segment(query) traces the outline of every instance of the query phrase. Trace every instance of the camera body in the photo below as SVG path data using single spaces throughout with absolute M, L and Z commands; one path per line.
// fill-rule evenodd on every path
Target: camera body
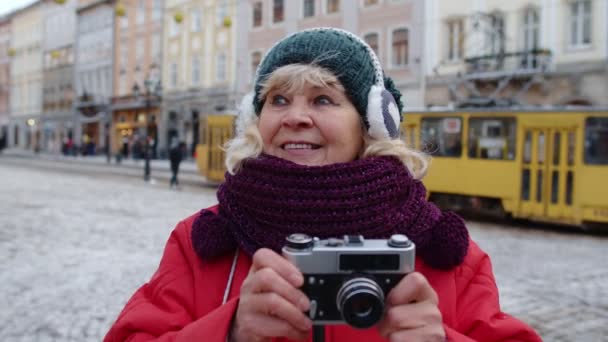
M 282 251 L 283 256 L 299 268 L 304 276 L 303 292 L 309 297 L 311 305 L 308 314 L 315 325 L 329 325 L 346 323 L 356 328 L 362 329 L 371 327 L 382 318 L 384 311 L 384 301 L 389 292 L 405 275 L 414 271 L 415 261 L 415 245 L 405 235 L 395 234 L 389 239 L 366 240 L 360 235 L 347 235 L 342 238 L 333 238 L 322 240 L 303 234 L 290 234 Z

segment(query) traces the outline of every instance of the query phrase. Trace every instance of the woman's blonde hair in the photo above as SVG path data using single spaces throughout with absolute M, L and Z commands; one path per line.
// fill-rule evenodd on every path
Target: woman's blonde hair
M 331 87 L 344 92 L 344 88 L 335 75 L 326 69 L 313 64 L 291 64 L 276 69 L 262 85 L 259 98 L 261 102 L 271 90 L 277 90 L 290 94 L 296 93 L 304 88 L 306 84 L 319 87 Z M 431 159 L 427 154 L 408 147 L 404 141 L 400 139 L 377 140 L 370 137 L 361 119 L 361 124 L 364 135 L 364 141 L 363 148 L 360 154 L 360 158 L 375 156 L 394 156 L 403 162 L 415 179 L 422 179 L 426 173 Z M 227 142 L 224 147 L 226 152 L 226 166 L 229 174 L 236 174 L 245 159 L 258 157 L 263 152 L 263 141 L 257 125 L 260 117 L 256 116 L 252 122 L 248 123 L 242 133 Z

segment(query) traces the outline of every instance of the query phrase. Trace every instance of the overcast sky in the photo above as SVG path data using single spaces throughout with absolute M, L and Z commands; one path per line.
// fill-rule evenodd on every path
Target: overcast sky
M 21 8 L 25 6 L 35 2 L 37 0 L 0 0 L 0 16 L 4 15 L 16 9 Z

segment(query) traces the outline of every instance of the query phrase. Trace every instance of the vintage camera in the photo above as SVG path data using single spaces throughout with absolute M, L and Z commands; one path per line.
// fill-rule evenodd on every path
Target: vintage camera
M 362 329 L 374 326 L 383 316 L 385 299 L 390 290 L 407 274 L 414 271 L 415 255 L 415 245 L 405 235 L 397 234 L 386 240 L 365 240 L 361 235 L 348 235 L 341 238 L 331 238 L 323 241 L 304 234 L 291 234 L 286 239 L 286 244 L 282 250 L 282 254 L 300 269 L 304 276 L 303 292 L 309 297 L 311 305 L 308 314 L 315 325 L 324 325 L 346 323 L 353 327 Z

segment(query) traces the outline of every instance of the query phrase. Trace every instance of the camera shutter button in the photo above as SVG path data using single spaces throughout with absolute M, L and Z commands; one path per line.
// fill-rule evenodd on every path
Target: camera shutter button
M 404 248 L 410 246 L 411 243 L 409 239 L 405 235 L 401 234 L 393 234 L 388 241 L 388 245 L 391 247 L 398 248 Z

